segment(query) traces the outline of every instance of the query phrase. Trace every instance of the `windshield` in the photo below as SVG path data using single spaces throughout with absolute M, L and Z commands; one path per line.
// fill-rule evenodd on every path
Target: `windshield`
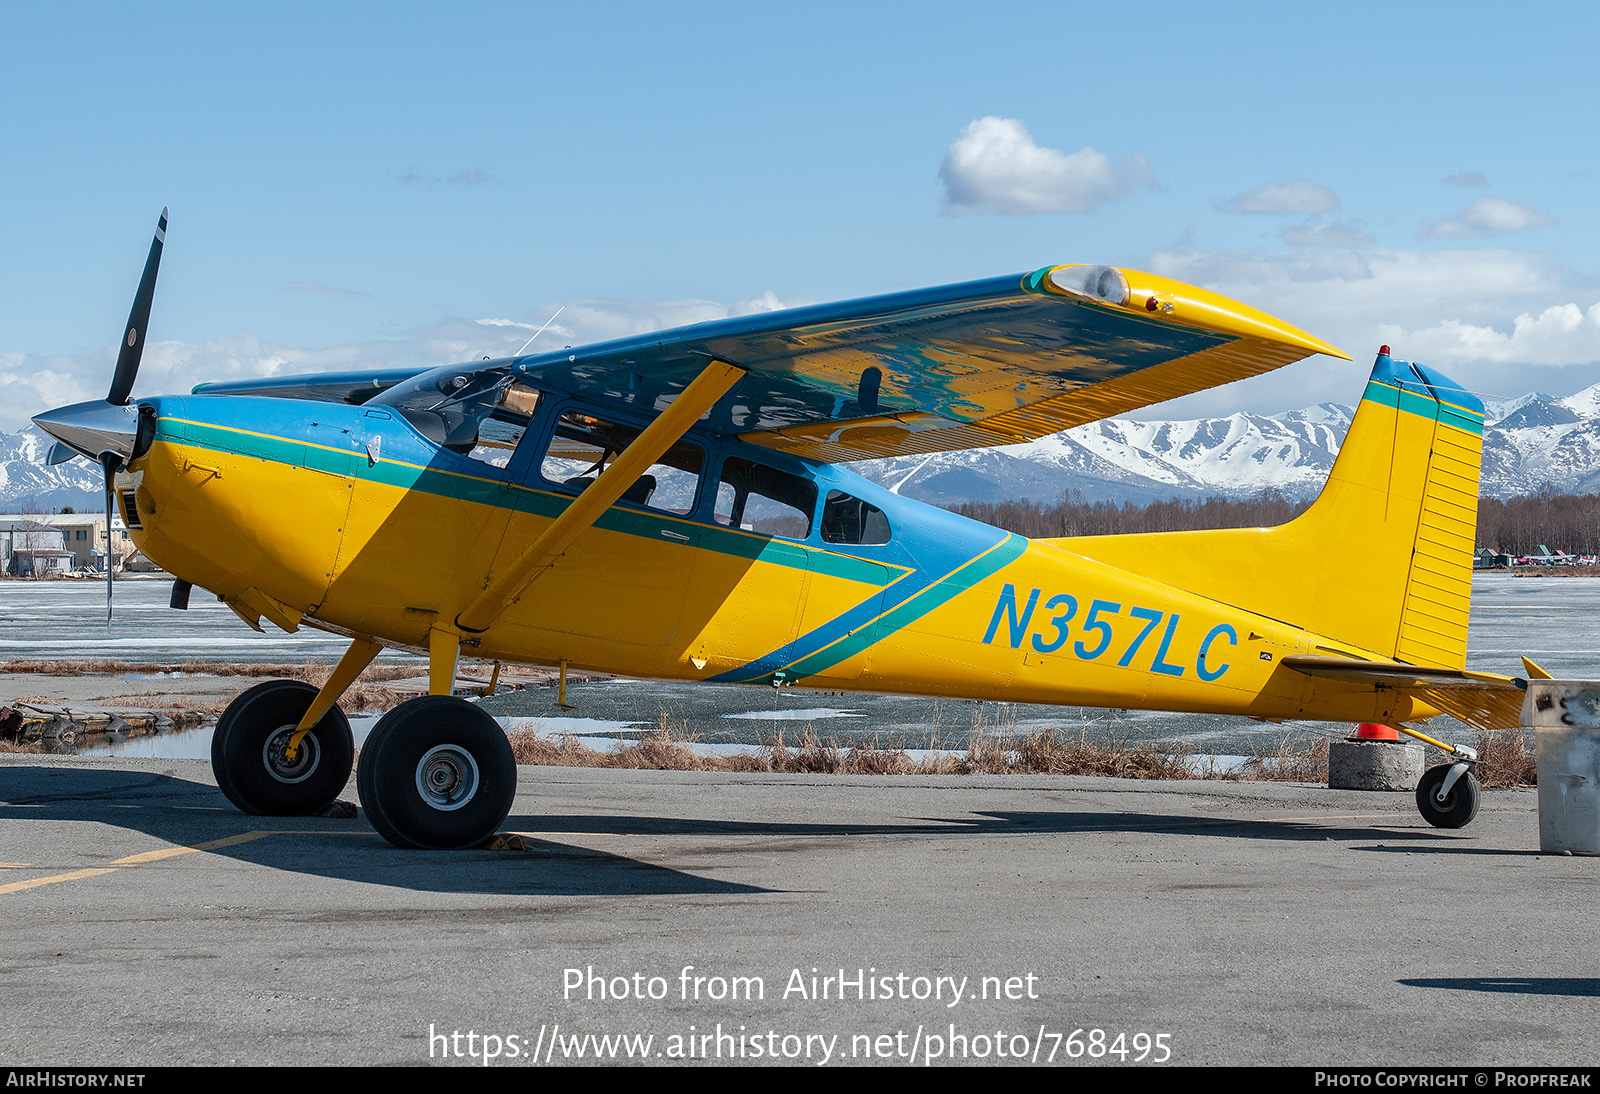
M 459 366 L 449 366 L 427 371 L 374 397 L 367 405 L 392 407 L 433 443 L 500 467 L 504 467 L 538 404 L 539 392 L 515 380 L 509 366 L 481 369 Z

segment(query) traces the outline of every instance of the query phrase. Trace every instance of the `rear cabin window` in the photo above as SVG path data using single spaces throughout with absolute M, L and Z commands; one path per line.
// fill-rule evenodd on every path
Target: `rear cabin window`
M 578 492 L 588 487 L 642 431 L 638 428 L 613 422 L 575 411 L 566 411 L 560 416 L 552 440 L 541 461 L 540 474 L 549 482 Z M 701 448 L 680 440 L 630 486 L 619 501 L 685 516 L 693 510 L 704 461 Z
M 850 545 L 881 545 L 890 542 L 890 529 L 886 515 L 877 507 L 838 490 L 830 490 L 824 504 L 820 528 L 821 538 L 826 542 Z
M 714 516 L 719 524 L 755 532 L 799 540 L 809 535 L 817 494 L 815 485 L 807 479 L 738 457 L 731 457 L 724 461 L 721 480 L 718 487 Z

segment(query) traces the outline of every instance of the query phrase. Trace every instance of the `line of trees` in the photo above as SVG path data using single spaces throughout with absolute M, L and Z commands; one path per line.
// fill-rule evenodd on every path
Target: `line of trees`
M 1032 538 L 1047 538 L 1280 525 L 1303 513 L 1311 502 L 1297 500 L 1270 488 L 1255 497 L 1243 499 L 1216 497 L 1201 499 L 1174 499 L 1139 505 L 1132 502 L 1084 501 L 1078 490 L 1070 491 L 1059 503 L 1047 504 L 1023 500 L 1000 502 L 966 502 L 955 509 L 959 514 Z
M 1537 553 L 1541 544 L 1572 554 L 1600 554 L 1600 495 L 1563 495 L 1547 488 L 1534 495 L 1503 500 L 1492 498 L 1480 498 L 1478 513 L 1478 544 L 1513 556 Z
M 1054 504 L 1020 500 L 997 502 L 967 502 L 955 508 L 957 513 L 1032 538 L 1045 538 L 1281 525 L 1306 511 L 1312 499 L 1297 500 L 1271 488 L 1252 498 L 1175 499 L 1139 505 L 1133 502 L 1087 501 L 1075 490 Z M 1600 495 L 1562 495 L 1547 487 L 1536 495 L 1508 499 L 1482 498 L 1479 503 L 1477 544 L 1516 556 L 1536 553 L 1541 543 L 1574 554 L 1600 554 Z

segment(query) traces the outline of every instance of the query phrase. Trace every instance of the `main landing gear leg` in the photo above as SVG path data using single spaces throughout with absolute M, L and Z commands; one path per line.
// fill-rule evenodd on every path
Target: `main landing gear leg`
M 1465 746 L 1451 746 L 1403 725 L 1396 727 L 1403 733 L 1449 753 L 1454 762 L 1429 768 L 1422 777 L 1416 789 L 1416 800 L 1420 814 L 1431 825 L 1442 828 L 1463 828 L 1475 818 L 1481 802 L 1481 787 L 1471 769 L 1477 759 L 1477 751 Z
M 348 721 L 334 704 L 381 648 L 378 644 L 356 639 L 321 690 L 301 681 L 275 680 L 256 685 L 238 696 L 226 709 L 213 732 L 211 755 L 214 774 L 224 795 L 244 813 L 259 815 L 288 816 L 317 813 L 328 806 L 345 786 L 353 766 L 354 744 Z

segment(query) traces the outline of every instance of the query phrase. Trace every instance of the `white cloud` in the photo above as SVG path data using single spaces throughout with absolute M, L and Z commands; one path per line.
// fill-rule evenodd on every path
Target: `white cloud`
M 85 383 L 89 373 L 78 365 L 79 359 L 65 356 L 0 353 L 0 431 L 11 431 L 22 427 L 30 416 L 46 409 L 106 396 L 115 362 L 114 351 L 103 354 L 103 374 L 97 383 Z
M 1296 178 L 1285 182 L 1266 182 L 1250 190 L 1232 197 L 1220 204 L 1224 211 L 1249 214 L 1315 213 L 1332 212 L 1340 207 L 1339 197 L 1329 188 L 1306 178 Z
M 1536 313 L 1524 312 L 1514 318 L 1508 331 L 1492 325 L 1477 325 L 1450 318 L 1430 327 L 1408 330 L 1398 325 L 1379 328 L 1389 337 L 1409 347 L 1416 356 L 1437 360 L 1459 360 L 1497 364 L 1560 366 L 1582 365 L 1600 362 L 1600 301 L 1585 310 L 1575 303 L 1556 304 Z
M 1459 186 L 1467 188 L 1480 188 L 1488 186 L 1488 181 L 1484 175 L 1475 171 L 1462 171 L 1451 175 L 1443 180 L 1444 184 Z
M 948 212 L 959 215 L 988 212 L 1009 215 L 1052 213 L 1086 213 L 1126 197 L 1136 188 L 1155 186 L 1153 172 L 1144 154 L 1135 153 L 1115 163 L 1094 148 L 1086 147 L 1070 154 L 1036 145 L 1021 120 L 987 116 L 965 125 L 949 148 L 940 170 Z
M 1363 248 L 1372 246 L 1376 241 L 1352 221 L 1333 221 L 1322 223 L 1314 216 L 1304 222 L 1284 228 L 1281 234 L 1287 244 L 1297 247 L 1323 247 L 1334 246 L 1352 248 Z
M 197 345 L 173 341 L 150 342 L 145 349 L 134 391 L 134 397 L 188 392 L 197 383 L 334 371 L 435 366 L 510 355 L 556 310 L 552 305 L 534 323 L 502 318 L 446 318 L 393 339 L 350 342 L 322 348 L 266 343 L 247 330 L 216 337 Z M 657 302 L 594 299 L 570 302 L 533 346 L 534 351 L 560 348 L 698 322 L 783 309 L 797 304 L 770 291 L 730 304 L 701 300 Z M 0 353 L 0 433 L 22 429 L 32 415 L 57 406 L 104 397 L 116 362 L 116 345 L 78 356 Z
M 567 303 L 558 320 L 547 333 L 560 333 L 562 344 L 577 345 L 647 333 L 658 330 L 745 315 L 774 311 L 796 306 L 802 301 L 784 300 L 769 290 L 759 295 L 729 304 L 697 299 L 657 302 L 603 298 L 582 299 Z
M 1496 234 L 1528 230 L 1552 225 L 1556 222 L 1546 213 L 1497 197 L 1481 197 L 1454 214 L 1424 226 L 1423 233 L 1428 236 L 1446 239 L 1474 238 Z
M 1540 254 L 1508 249 L 1401 250 L 1376 247 L 1318 247 L 1268 254 L 1174 250 L 1151 255 L 1151 270 L 1216 291 L 1279 317 L 1352 353 L 1354 365 L 1318 357 L 1255 379 L 1206 392 L 1142 413 L 1140 417 L 1189 417 L 1247 410 L 1270 413 L 1326 401 L 1354 404 L 1378 345 L 1389 344 L 1401 359 L 1422 361 L 1478 391 L 1517 395 L 1540 383 L 1557 386 L 1546 372 L 1530 380 L 1530 369 L 1568 368 L 1600 359 L 1600 313 L 1568 301 L 1600 301 L 1600 286 Z

